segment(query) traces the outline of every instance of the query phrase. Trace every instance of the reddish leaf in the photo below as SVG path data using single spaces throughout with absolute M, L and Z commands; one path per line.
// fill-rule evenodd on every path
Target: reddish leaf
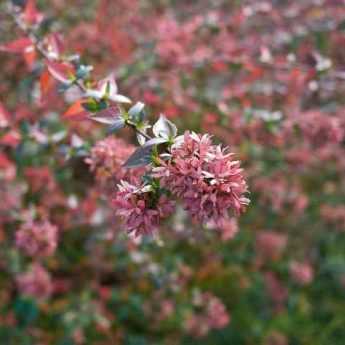
M 60 34 L 58 33 L 51 33 L 46 37 L 45 41 L 46 47 L 47 45 L 47 50 L 52 58 L 58 58 L 64 50 L 64 46 L 63 41 Z
M 0 51 L 8 52 L 13 53 L 23 53 L 30 49 L 34 47 L 30 38 L 24 37 L 0 46 Z
M 95 114 L 98 118 L 112 118 L 119 117 L 120 113 L 119 108 L 115 106 L 111 106 L 103 110 L 99 111 Z
M 79 100 L 77 101 L 71 105 L 63 115 L 64 118 L 73 119 L 79 119 L 87 117 L 89 114 L 84 108 L 82 105 L 82 100 Z
M 55 84 L 55 80 L 53 79 L 51 75 L 47 69 L 45 69 L 42 73 L 40 77 L 40 84 L 41 96 L 43 97 L 47 95 L 47 94 Z
M 33 46 L 26 49 L 23 54 L 24 59 L 29 69 L 32 70 L 36 60 L 37 56 L 36 51 Z
M 16 172 L 16 168 L 12 161 L 11 162 L 5 154 L 0 152 L 0 177 L 5 179 L 6 180 L 10 181 L 11 179 L 12 181 L 15 176 Z
M 8 158 L 6 154 L 0 152 L 0 169 L 5 169 L 12 165 L 13 164 Z
M 67 63 L 60 63 L 46 60 L 46 64 L 49 71 L 54 78 L 61 82 L 66 84 L 70 83 L 70 78 L 73 77 L 74 73 L 74 69 L 72 65 Z
M 12 130 L 7 133 L 0 139 L 0 143 L 4 145 L 12 147 L 16 147 L 20 141 L 21 140 L 21 136 L 19 132 L 14 130 Z
M 5 108 L 0 101 L 0 128 L 3 128 L 8 126 L 9 125 L 9 121 L 10 117 L 9 114 Z
M 43 14 L 38 11 L 36 5 L 36 1 L 34 0 L 27 0 L 25 8 L 23 14 L 24 21 L 29 25 L 34 25 L 38 24 L 42 21 L 43 17 Z

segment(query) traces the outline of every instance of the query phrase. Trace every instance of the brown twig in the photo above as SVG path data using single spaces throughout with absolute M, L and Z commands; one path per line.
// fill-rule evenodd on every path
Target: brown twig
M 21 20 L 20 16 L 20 12 L 16 11 L 13 6 L 10 6 L 9 14 L 13 19 L 15 23 L 18 27 L 32 42 L 36 49 L 42 56 L 44 58 L 49 61 L 50 60 L 55 60 L 61 62 L 65 62 L 61 57 L 57 58 L 58 57 L 53 57 L 45 50 L 42 42 L 40 38 L 33 29 L 29 27 Z M 138 134 L 142 136 L 148 140 L 152 139 L 150 136 L 138 128 L 134 123 L 130 123 L 126 122 L 126 125 L 134 130 Z M 81 80 L 76 79 L 74 83 L 85 95 L 87 91 L 86 87 Z
M 44 58 L 48 60 L 52 60 L 61 61 L 61 59 L 56 58 L 52 58 L 49 54 L 44 48 L 42 43 L 38 35 L 30 28 L 25 25 L 19 16 L 19 15 L 20 14 L 13 9 L 9 11 L 9 15 L 11 16 L 18 27 L 32 42 L 36 49 Z M 83 82 L 77 79 L 73 83 L 84 93 L 86 93 L 87 89 L 83 83 Z

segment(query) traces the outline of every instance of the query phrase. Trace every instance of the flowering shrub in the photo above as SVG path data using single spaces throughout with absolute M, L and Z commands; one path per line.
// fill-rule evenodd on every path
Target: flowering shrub
M 129 232 L 133 232 L 137 235 L 144 234 L 151 234 L 155 229 L 156 231 L 161 219 L 167 217 L 174 211 L 174 203 L 168 199 L 167 195 L 157 195 L 158 191 L 152 190 L 151 185 L 147 186 L 142 185 L 138 186 L 131 185 L 127 182 L 123 181 L 119 187 L 119 191 L 113 201 L 117 214 L 125 219 L 127 228 Z
M 130 170 L 123 167 L 123 165 L 127 159 L 134 151 L 135 147 L 130 144 L 128 144 L 120 138 L 108 137 L 108 138 L 98 141 L 91 150 L 91 154 L 85 160 L 86 163 L 90 165 L 90 170 L 94 173 L 97 180 L 101 185 L 104 185 L 105 191 L 108 190 L 113 191 L 115 185 L 122 179 L 130 179 L 135 176 L 132 169 Z
M 34 1 L 28 1 L 23 10 L 12 5 L 9 10 L 18 25 L 27 36 L 3 46 L 3 51 L 14 52 L 13 47 L 19 46 L 25 57 L 32 56 L 33 52 L 41 53 L 48 73 L 45 78 L 51 77 L 62 84 L 63 90 L 67 90 L 74 86 L 79 92 L 79 98 L 65 114 L 66 117 L 83 116 L 100 123 L 109 125 L 108 131 L 112 133 L 127 126 L 135 131 L 140 147 L 126 160 L 124 167 L 130 168 L 154 164 L 157 173 L 162 160 L 162 155 L 158 150 L 160 146 L 172 147 L 172 158 L 169 164 L 177 171 L 164 174 L 181 180 L 178 174 L 193 176 L 199 174 L 194 181 L 184 181 L 182 186 L 174 185 L 175 194 L 183 198 L 187 208 L 193 217 L 203 221 L 212 220 L 220 223 L 230 208 L 234 209 L 237 214 L 250 201 L 242 196 L 247 191 L 245 182 L 238 167 L 239 163 L 230 161 L 231 154 L 227 154 L 219 147 L 212 147 L 208 136 L 197 138 L 196 134 L 185 134 L 183 144 L 178 150 L 175 146 L 179 140 L 176 126 L 162 115 L 152 128 L 154 138 L 147 134 L 147 130 L 152 127 L 145 121 L 146 114 L 143 103 L 138 102 L 127 111 L 121 104 L 132 103 L 129 98 L 118 93 L 118 88 L 113 73 L 96 83 L 89 76 L 94 67 L 82 64 L 78 55 L 63 55 L 60 38 L 53 34 L 44 38 L 39 37 L 37 31 L 43 16 L 37 9 Z M 172 203 L 166 200 L 168 196 L 159 196 L 163 193 L 159 186 L 161 174 L 155 173 L 154 178 L 151 182 L 148 170 L 144 177 L 144 185 L 139 188 L 123 183 L 114 202 L 118 214 L 127 219 L 128 231 L 137 235 L 150 233 L 159 223 L 159 219 L 171 213 Z M 97 170 L 98 175 L 108 175 L 108 179 L 125 177 L 126 173 L 122 167 L 123 156 L 118 153 L 114 154 L 111 150 L 118 146 L 121 142 L 107 139 L 98 143 L 86 160 L 91 166 L 92 171 Z M 180 164 L 185 159 L 190 160 L 189 164 L 195 172 Z M 131 152 L 131 148 L 125 148 L 123 154 Z M 44 88 L 48 80 L 43 80 L 41 87 Z M 162 181 L 166 185 L 169 181 Z M 24 242 L 17 238 L 17 242 Z
M 42 299 L 49 297 L 52 289 L 52 285 L 50 277 L 48 273 L 40 264 L 37 263 L 32 265 L 32 267 L 25 273 L 18 276 L 17 281 L 18 288 L 20 292 L 24 295 L 30 296 L 38 300 Z
M 49 256 L 53 254 L 57 246 L 57 228 L 53 225 L 48 222 L 43 222 L 39 223 L 31 221 L 23 224 L 16 232 L 16 243 L 17 247 L 24 251 L 28 255 L 33 257 L 38 256 Z
M 70 1 L 11 0 L 0 2 L 0 56 L 2 81 L 0 85 L 0 290 L 0 344 L 185 344 L 342 345 L 345 273 L 344 204 L 345 133 L 344 80 L 344 7 L 341 1 L 320 0 L 294 1 L 194 1 L 100 0 Z

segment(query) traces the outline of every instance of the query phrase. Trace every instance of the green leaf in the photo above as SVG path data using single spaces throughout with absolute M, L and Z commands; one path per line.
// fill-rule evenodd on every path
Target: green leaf
M 120 113 L 117 107 L 113 106 L 112 106 L 98 112 L 92 116 L 90 116 L 90 119 L 100 123 L 112 125 L 119 121 L 120 119 L 124 124 L 124 120 L 120 115 Z
M 99 112 L 106 109 L 108 105 L 106 101 L 104 100 L 102 100 L 98 102 L 96 100 L 92 99 L 92 100 L 87 101 L 89 102 L 82 103 L 82 105 L 84 109 L 93 113 Z
M 161 144 L 164 143 L 165 143 L 169 140 L 165 138 L 153 138 L 149 140 L 144 144 L 144 147 L 148 147 Z
M 15 303 L 14 304 L 14 310 L 17 318 L 21 327 L 26 327 L 37 319 L 38 315 L 38 309 L 36 304 L 33 300 L 29 299 L 25 299 L 20 297 L 20 298 L 16 299 Z
M 107 132 L 107 134 L 110 134 L 116 132 L 121 129 L 125 126 L 125 122 L 124 119 L 120 118 L 119 118 L 115 121 L 114 121 L 112 125 L 108 127 Z
M 76 73 L 76 78 L 79 79 L 84 79 L 89 76 L 91 69 L 92 71 L 92 66 L 82 65 L 80 65 L 77 70 Z
M 177 127 L 162 114 L 161 114 L 159 119 L 154 125 L 152 129 L 155 136 L 155 137 L 159 137 L 164 138 L 168 140 L 177 136 Z
M 98 111 L 98 105 L 96 101 L 94 100 L 90 100 L 90 101 L 83 103 L 82 104 L 83 108 L 86 110 L 94 113 Z
M 144 110 L 145 104 L 141 102 L 137 102 L 136 104 L 129 109 L 128 113 L 130 117 L 131 120 L 135 122 L 141 122 L 145 118 L 145 114 Z
M 124 165 L 124 167 L 131 168 L 142 166 L 144 166 L 150 163 L 151 161 L 152 150 L 152 146 L 147 146 L 149 147 L 141 147 L 136 150 L 129 158 Z

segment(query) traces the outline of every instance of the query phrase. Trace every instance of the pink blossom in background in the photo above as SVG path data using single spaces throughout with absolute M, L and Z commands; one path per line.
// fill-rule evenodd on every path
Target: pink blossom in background
M 113 186 L 122 179 L 131 175 L 134 175 L 138 170 L 142 171 L 142 169 L 124 169 L 122 166 L 135 149 L 134 145 L 126 143 L 122 138 L 109 137 L 108 138 L 98 141 L 92 149 L 90 157 L 87 157 L 85 161 L 90 166 L 90 170 L 94 173 L 97 181 L 100 182 L 106 186 L 110 183 L 113 183 Z
M 37 192 L 43 189 L 50 191 L 51 191 L 55 188 L 56 188 L 54 177 L 52 173 L 49 169 L 48 167 L 29 167 L 27 168 L 26 168 L 24 173 L 27 180 L 33 192 Z
M 195 337 L 200 338 L 206 336 L 210 330 L 215 329 L 220 329 L 224 328 L 229 324 L 230 320 L 230 316 L 221 300 L 217 297 L 210 293 L 203 293 L 202 295 L 198 296 L 198 300 L 196 304 L 198 308 L 201 308 L 201 310 L 189 316 L 186 321 L 186 327 L 187 331 Z
M 343 231 L 345 228 L 345 205 L 333 205 L 335 206 L 327 205 L 322 205 L 320 209 L 320 213 L 323 219 L 329 223 L 334 224 L 341 230 Z
M 174 313 L 175 309 L 175 303 L 172 301 L 168 299 L 166 299 L 162 301 L 161 306 L 161 311 L 160 315 L 163 320 L 168 318 Z
M 264 344 L 265 345 L 289 345 L 289 343 L 287 337 L 283 334 L 277 331 L 272 331 L 268 336 Z
M 150 195 L 150 191 L 146 191 L 144 186 L 135 186 L 121 180 L 121 184 L 118 185 L 119 190 L 115 195 L 113 202 L 115 213 L 123 219 L 129 233 L 133 232 L 135 236 L 147 234 L 150 234 L 156 230 L 160 222 L 160 220 L 170 215 L 174 209 L 174 202 L 170 201 L 167 196 L 163 195 L 159 196 L 154 205 L 152 203 L 152 195 Z
M 16 168 L 15 164 L 11 161 L 5 153 L 0 152 L 0 179 L 2 179 L 6 181 L 10 181 L 14 180 L 16 173 Z
M 253 189 L 261 194 L 260 198 L 260 202 L 264 205 L 270 204 L 273 210 L 278 213 L 286 213 L 289 209 L 290 213 L 292 211 L 297 215 L 301 215 L 309 203 L 308 196 L 304 193 L 300 182 L 293 179 L 290 179 L 280 173 L 276 173 L 275 175 L 258 177 L 253 183 Z
M 271 231 L 262 231 L 257 234 L 256 239 L 256 249 L 259 255 L 262 259 L 275 260 L 280 259 L 281 255 L 287 244 L 287 235 Z
M 199 338 L 206 336 L 208 334 L 209 330 L 208 324 L 202 321 L 205 321 L 196 315 L 193 315 L 188 318 L 186 322 L 186 326 L 187 332 L 193 335 L 194 337 Z
M 0 144 L 14 148 L 19 144 L 21 140 L 21 136 L 20 132 L 15 130 L 12 130 L 8 132 L 0 139 Z M 1 123 L 1 119 L 0 117 L 0 121 Z
M 302 285 L 307 285 L 311 283 L 313 281 L 314 277 L 314 272 L 313 268 L 309 263 L 305 262 L 301 262 L 293 261 L 290 265 L 290 274 L 293 280 L 299 284 Z
M 58 230 L 56 226 L 52 224 L 48 221 L 28 221 L 22 225 L 16 232 L 16 246 L 20 249 L 24 251 L 27 255 L 32 256 L 44 257 L 52 255 L 55 251 L 57 246 L 58 236 Z
M 228 217 L 228 211 L 230 210 L 235 214 L 239 214 L 245 209 L 250 201 L 244 196 L 247 191 L 247 185 L 242 174 L 242 170 L 240 167 L 240 162 L 232 159 L 233 154 L 227 152 L 219 146 L 213 145 L 209 135 L 198 135 L 194 133 L 186 132 L 181 141 L 174 145 L 171 150 L 171 159 L 167 162 L 162 162 L 162 166 L 154 168 L 154 175 L 161 179 L 162 185 L 168 189 L 174 194 L 182 199 L 186 210 L 189 212 L 194 219 L 200 222 L 212 222 L 219 224 Z
M 23 294 L 40 300 L 49 297 L 52 291 L 52 283 L 50 275 L 39 263 L 34 263 L 27 272 L 19 274 L 16 280 L 19 291 Z
M 221 300 L 215 296 L 211 296 L 208 303 L 207 310 L 208 321 L 211 328 L 216 329 L 221 329 L 225 327 L 229 324 L 230 320 L 230 316 L 227 312 L 225 307 Z
M 0 128 L 4 128 L 8 126 L 10 121 L 10 115 L 8 111 L 2 103 L 0 101 Z
M 281 312 L 283 309 L 288 297 L 288 292 L 287 288 L 283 285 L 283 283 L 279 278 L 276 273 L 269 271 L 270 272 L 265 272 L 264 277 L 264 279 L 268 295 L 270 296 L 272 301 L 274 305 L 274 308 L 276 312 Z
M 304 138 L 306 140 L 312 145 L 316 147 L 321 146 L 328 145 L 334 143 L 339 143 L 343 140 L 344 136 L 344 128 L 342 128 L 342 123 L 339 117 L 335 117 L 324 113 L 320 111 L 310 111 L 300 114 L 303 116 L 296 118 L 296 124 L 300 127 L 303 132 Z
M 233 239 L 235 237 L 239 230 L 239 227 L 238 222 L 236 218 L 231 218 L 229 219 L 225 218 L 222 222 L 220 226 L 221 233 L 221 237 L 223 241 L 225 241 Z
M 0 224 L 10 221 L 13 217 L 13 213 L 18 210 L 21 206 L 21 200 L 24 189 L 24 187 L 22 184 L 16 183 L 9 184 L 4 181 L 0 179 L 0 193 L 2 200 L 0 204 Z

